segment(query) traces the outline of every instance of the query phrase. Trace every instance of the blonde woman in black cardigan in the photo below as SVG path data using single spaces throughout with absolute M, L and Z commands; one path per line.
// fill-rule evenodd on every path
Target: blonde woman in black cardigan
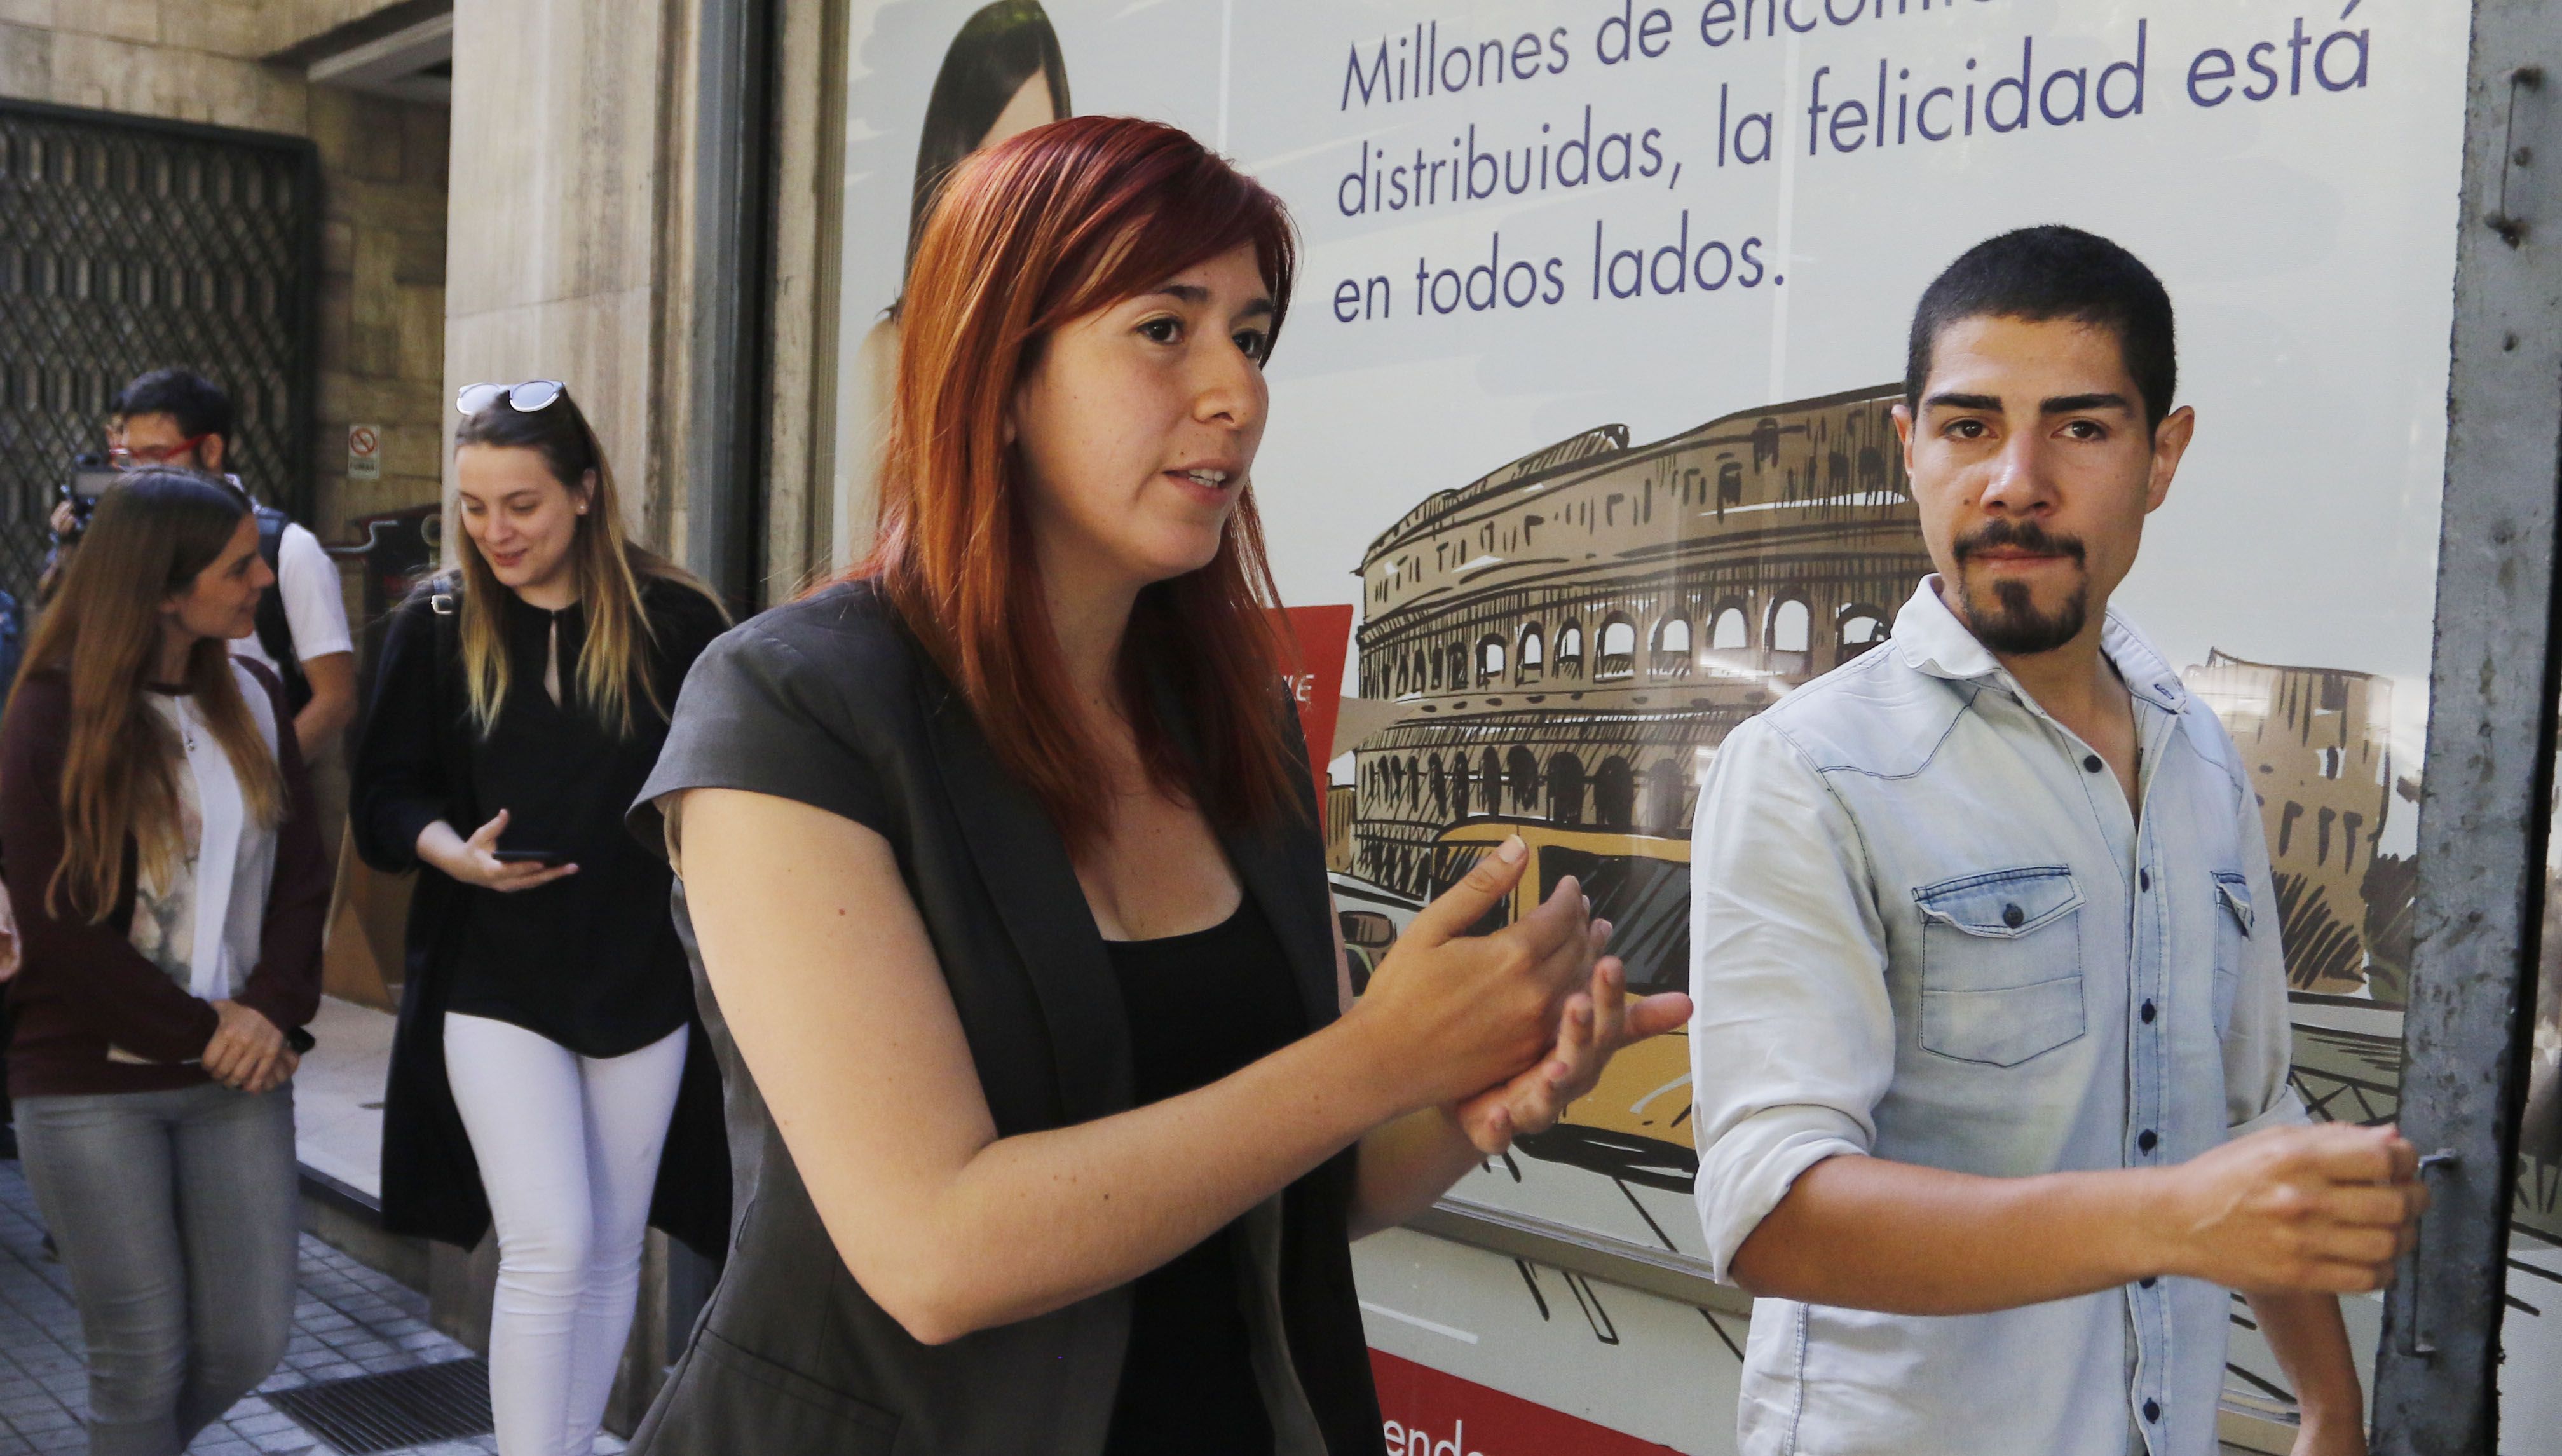
M 504 1456 L 585 1456 L 597 1429 L 634 1310 L 644 1227 L 651 1221 L 713 1253 L 725 1235 L 728 1183 L 716 1072 L 694 1026 L 689 977 L 668 916 L 668 871 L 622 830 L 621 815 L 655 760 L 669 706 L 696 652 L 726 625 L 720 607 L 690 578 L 627 541 L 603 453 L 572 397 L 554 381 L 465 389 L 457 449 L 458 573 L 424 590 L 392 617 L 352 776 L 358 850 L 381 869 L 422 868 L 410 924 L 411 958 L 387 1097 L 382 1189 L 386 1227 L 471 1246 L 494 1217 L 500 1264 L 491 1331 L 492 1407 Z

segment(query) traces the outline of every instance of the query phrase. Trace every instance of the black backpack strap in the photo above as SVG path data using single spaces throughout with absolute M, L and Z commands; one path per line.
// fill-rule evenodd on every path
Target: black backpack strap
M 452 705 L 442 702 L 442 691 L 449 673 L 459 671 L 459 580 L 453 577 L 442 577 L 430 582 L 429 602 L 440 692 L 440 712 Z
M 255 635 L 266 653 L 274 661 L 283 688 L 288 714 L 297 715 L 313 696 L 295 650 L 281 587 L 280 548 L 289 519 L 279 508 L 262 504 L 256 506 L 260 555 L 278 580 L 278 585 L 262 596 L 255 617 Z
M 459 642 L 461 584 L 458 572 L 440 575 L 427 584 L 436 672 L 436 712 L 441 728 L 439 738 L 450 793 L 463 809 L 468 823 L 456 825 L 466 836 L 478 827 L 476 797 L 471 791 L 470 762 L 467 750 L 466 706 L 455 689 L 460 685 L 463 672 Z

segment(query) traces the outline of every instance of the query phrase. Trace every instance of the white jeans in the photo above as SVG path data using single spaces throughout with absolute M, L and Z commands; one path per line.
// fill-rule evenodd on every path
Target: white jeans
M 530 1030 L 490 1018 L 449 1013 L 444 1024 L 449 1080 L 481 1174 L 500 1245 L 488 1356 L 495 1432 L 503 1456 L 590 1456 L 634 1314 L 648 1210 L 662 1145 L 677 1096 L 688 1041 L 683 1027 L 640 1051 L 607 1059 L 585 1058 Z

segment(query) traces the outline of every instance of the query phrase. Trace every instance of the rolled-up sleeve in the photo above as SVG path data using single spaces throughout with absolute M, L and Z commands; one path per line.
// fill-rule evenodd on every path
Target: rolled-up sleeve
M 2245 786 L 2237 786 L 2240 854 L 2254 905 L 2262 907 L 2245 945 L 2233 1011 L 2222 1046 L 2226 1088 L 2228 1140 L 2274 1127 L 2301 1124 L 2311 1120 L 2290 1083 L 2292 1036 L 2284 949 L 2265 828 L 2256 798 Z
M 1715 1278 L 1730 1282 L 1734 1254 L 1807 1168 L 1830 1156 L 1868 1153 L 1876 1136 L 1872 1112 L 1892 1081 L 1896 1029 L 1885 979 L 1886 942 L 1855 824 L 1812 763 L 1779 731 L 1757 719 L 1735 730 L 1703 781 L 1694 827 L 1692 868 L 1693 1127 L 1700 1160 L 1695 1195 Z
M 653 852 L 667 854 L 662 799 L 693 789 L 734 789 L 796 801 L 844 818 L 892 837 L 901 832 L 897 810 L 848 704 L 843 683 L 756 620 L 721 635 L 698 654 L 686 678 L 663 746 L 626 820 L 627 827 Z

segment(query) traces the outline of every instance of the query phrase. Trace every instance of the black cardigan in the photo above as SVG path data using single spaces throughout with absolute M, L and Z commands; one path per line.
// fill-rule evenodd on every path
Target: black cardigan
M 965 704 L 868 583 L 834 587 L 734 629 L 704 652 L 633 824 L 645 843 L 662 842 L 654 796 L 690 787 L 733 787 L 795 798 L 875 827 L 889 840 L 936 951 L 1000 1136 L 1070 1125 L 1132 1107 L 1132 1052 L 1118 986 L 1063 843 L 1036 801 L 999 767 Z M 1130 1322 L 1130 1286 L 933 1348 L 915 1341 L 860 1288 L 840 1259 L 710 995 L 695 954 L 696 989 L 724 1060 L 741 1215 L 728 1267 L 694 1338 L 631 1446 L 635 1456 L 725 1456 L 732 1452 L 965 1456 L 1092 1456 L 1105 1441 Z M 1377 1456 L 1383 1437 L 1348 1251 L 1356 1153 L 1348 1149 L 1295 1182 L 1254 1215 L 1278 1248 L 1277 1286 L 1266 1286 L 1313 1427 L 1279 1449 Z M 1341 1014 L 1322 847 L 1303 766 L 1299 813 L 1265 830 L 1221 835 L 1235 870 L 1279 936 L 1312 1029 Z M 678 928 L 693 949 L 679 883 Z
M 464 926 L 469 888 L 418 859 L 419 804 L 442 802 L 445 819 L 465 835 L 485 820 L 471 782 L 472 735 L 458 649 L 459 588 L 445 578 L 414 592 L 392 615 L 351 773 L 351 828 L 360 856 L 379 871 L 417 873 L 406 933 L 404 986 L 386 1095 L 381 1172 L 382 1221 L 390 1232 L 431 1237 L 468 1249 L 477 1245 L 490 1221 L 485 1189 L 449 1083 L 444 1054 L 444 1015 Z M 653 1192 L 650 1222 L 715 1260 L 726 1243 L 730 1182 L 717 1061 L 698 1017 L 689 1016 L 686 1062 Z M 714 611 L 692 588 L 643 577 L 643 606 L 655 623 Z M 650 672 L 661 702 L 673 703 L 689 663 L 655 651 Z M 662 891 L 632 907 L 635 916 L 653 916 L 672 941 Z M 646 735 L 664 733 L 643 703 L 638 714 Z M 661 642 L 699 638 L 699 634 L 661 630 Z

